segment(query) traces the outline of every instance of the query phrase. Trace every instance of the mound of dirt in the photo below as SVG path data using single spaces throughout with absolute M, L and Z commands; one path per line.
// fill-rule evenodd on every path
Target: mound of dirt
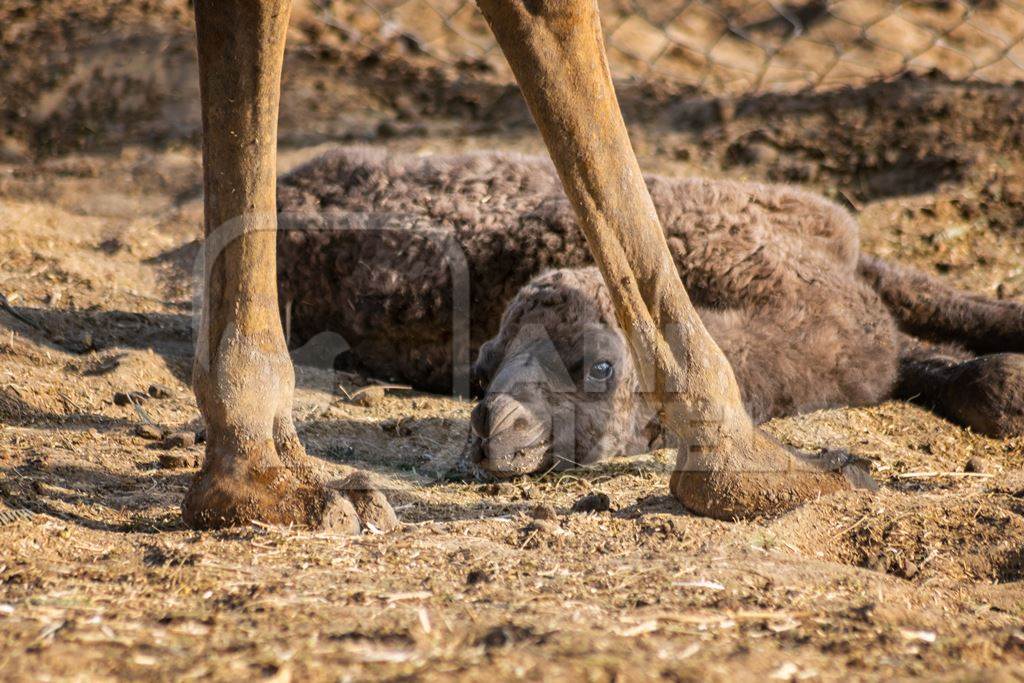
M 887 492 L 871 499 L 822 501 L 795 516 L 785 526 L 802 550 L 830 560 L 887 574 L 914 582 L 954 586 L 980 582 L 1003 583 L 1019 582 L 1024 576 L 1024 553 L 1020 541 L 1024 536 L 1024 504 L 1014 495 L 982 490 L 952 501 L 945 495 L 921 493 L 902 494 Z M 821 520 L 831 518 L 854 519 L 838 530 L 823 527 Z

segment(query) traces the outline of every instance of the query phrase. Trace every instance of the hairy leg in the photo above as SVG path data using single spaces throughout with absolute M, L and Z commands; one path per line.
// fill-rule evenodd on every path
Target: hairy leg
M 308 459 L 292 425 L 291 410 L 294 376 L 278 315 L 275 258 L 276 206 L 275 202 L 276 134 L 281 70 L 291 0 L 198 0 L 195 5 L 202 104 L 205 214 L 204 295 L 193 376 L 197 402 L 207 425 L 206 458 L 182 505 L 185 523 L 201 529 L 255 521 L 306 525 L 356 532 L 360 525 L 352 500 L 325 486 L 323 473 Z M 361 480 L 355 481 L 357 508 L 366 496 L 382 498 Z
M 679 278 L 654 207 L 632 149 L 611 82 L 595 0 L 480 0 L 479 5 L 506 55 L 540 129 L 595 260 L 609 288 L 619 323 L 625 331 L 637 366 L 649 370 L 650 397 L 662 414 L 662 423 L 684 443 L 669 485 L 682 504 L 698 513 L 721 518 L 738 518 L 781 512 L 817 496 L 868 482 L 859 464 L 841 453 L 814 459 L 795 454 L 754 427 L 744 408 L 735 377 L 726 359 L 701 322 Z
M 920 404 L 957 423 L 989 436 L 1006 437 L 1024 434 L 1024 354 L 1024 305 L 1018 302 L 995 300 L 958 291 L 940 280 L 905 266 L 885 262 L 875 257 L 861 255 L 858 265 L 858 275 L 879 294 L 902 330 L 899 377 L 893 396 Z
M 958 346 L 930 344 L 906 335 L 901 335 L 900 367 L 893 397 L 919 404 L 954 422 L 985 435 L 1001 438 L 1024 435 L 1024 355 L 1008 353 L 990 354 L 975 357 Z
M 997 300 L 958 291 L 941 280 L 904 265 L 886 262 L 878 258 L 862 254 L 858 263 L 858 275 L 877 292 L 898 322 L 900 329 L 919 338 L 935 342 L 956 344 L 978 354 L 989 353 L 1024 352 L 1024 303 Z

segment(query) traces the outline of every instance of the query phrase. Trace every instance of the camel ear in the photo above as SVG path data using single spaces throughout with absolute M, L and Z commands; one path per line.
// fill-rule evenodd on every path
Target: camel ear
M 471 396 L 475 398 L 481 398 L 485 393 L 500 363 L 503 354 L 501 345 L 497 337 L 484 343 L 479 349 L 477 358 L 471 369 Z

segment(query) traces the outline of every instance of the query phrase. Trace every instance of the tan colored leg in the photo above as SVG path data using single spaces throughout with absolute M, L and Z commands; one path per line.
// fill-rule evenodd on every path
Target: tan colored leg
M 678 276 L 628 137 L 614 91 L 607 63 L 595 0 L 479 0 L 479 4 L 509 61 L 537 123 L 613 299 L 619 324 L 631 333 L 630 346 L 638 365 L 653 370 L 652 400 L 659 406 L 666 426 L 685 442 L 670 483 L 672 492 L 689 510 L 726 519 L 781 512 L 820 494 L 850 488 L 852 479 L 864 483 L 865 476 L 851 459 L 841 456 L 813 459 L 792 452 L 754 427 L 742 407 L 739 390 L 728 362 L 701 323 Z
M 206 289 L 193 378 L 198 405 L 207 425 L 206 458 L 183 503 L 183 518 L 191 527 L 208 528 L 255 521 L 325 527 L 341 531 L 358 531 L 359 521 L 350 499 L 324 487 L 322 474 L 307 457 L 292 424 L 291 411 L 294 377 L 278 314 L 275 254 L 276 206 L 276 138 L 281 71 L 291 0 L 197 0 L 195 8 L 202 103 L 206 250 Z M 353 495 L 361 504 L 369 494 L 378 504 L 384 497 L 371 492 Z

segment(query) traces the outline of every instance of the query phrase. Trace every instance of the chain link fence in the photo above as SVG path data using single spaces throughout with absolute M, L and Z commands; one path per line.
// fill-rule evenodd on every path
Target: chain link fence
M 792 0 L 599 0 L 611 66 L 615 78 L 658 79 L 692 85 L 717 96 L 832 88 L 845 85 L 858 85 L 911 72 L 938 71 L 955 80 L 973 79 L 1005 83 L 1024 78 L 1024 0 Z M 398 41 L 443 62 L 484 66 L 504 78 L 512 78 L 474 0 L 313 0 L 318 18 L 363 43 Z

